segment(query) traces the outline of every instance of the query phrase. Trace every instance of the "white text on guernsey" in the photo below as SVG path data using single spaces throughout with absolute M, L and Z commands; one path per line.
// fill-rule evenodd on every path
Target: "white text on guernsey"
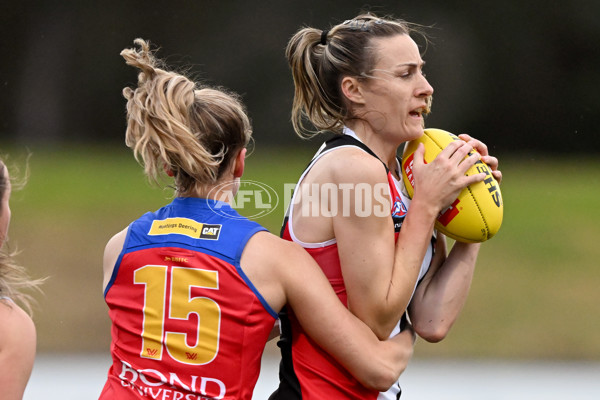
M 226 391 L 225 383 L 215 378 L 192 376 L 188 376 L 185 383 L 177 374 L 170 372 L 167 376 L 159 371 L 152 369 L 135 370 L 129 363 L 122 361 L 122 369 L 119 377 L 123 386 L 138 391 L 138 393 L 154 399 L 187 400 L 220 399 L 224 398 Z M 178 387 L 184 390 L 193 392 L 198 394 L 180 392 L 172 387 Z M 210 390 L 211 395 L 207 394 Z

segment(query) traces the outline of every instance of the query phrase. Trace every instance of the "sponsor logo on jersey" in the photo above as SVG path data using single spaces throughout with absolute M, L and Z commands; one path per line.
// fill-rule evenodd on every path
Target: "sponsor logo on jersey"
M 208 224 L 204 224 L 188 218 L 169 218 L 162 220 L 157 220 L 153 221 L 152 225 L 147 235 L 156 236 L 160 235 L 177 234 L 184 235 L 192 238 L 199 239 L 218 240 L 222 225 Z
M 219 236 L 221 228 L 221 225 L 214 225 L 204 224 L 201 230 L 200 238 L 203 239 L 212 239 L 216 240 L 220 237 Z
M 122 387 L 128 387 L 143 396 L 154 399 L 173 399 L 190 400 L 213 399 L 223 399 L 227 392 L 225 383 L 220 380 L 215 378 L 192 375 L 179 375 L 173 372 L 161 371 L 154 369 L 135 369 L 127 362 L 121 360 L 121 371 L 118 376 Z

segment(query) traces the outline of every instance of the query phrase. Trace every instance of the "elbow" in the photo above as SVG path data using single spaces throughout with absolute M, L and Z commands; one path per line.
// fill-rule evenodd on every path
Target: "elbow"
M 445 339 L 449 332 L 450 327 L 442 323 L 435 324 L 430 321 L 429 323 L 414 325 L 415 332 L 417 333 L 419 337 L 430 343 L 437 343 Z

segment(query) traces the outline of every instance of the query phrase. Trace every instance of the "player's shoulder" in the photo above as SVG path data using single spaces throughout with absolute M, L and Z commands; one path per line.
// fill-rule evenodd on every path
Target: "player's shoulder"
M 110 238 L 105 247 L 104 256 L 107 257 L 114 257 L 116 261 L 116 258 L 114 256 L 119 254 L 122 249 L 128 233 L 129 227 L 127 227 Z
M 0 325 L 0 352 L 6 353 L 6 349 L 21 349 L 25 350 L 32 347 L 35 349 L 36 335 L 36 330 L 32 319 L 21 307 L 6 298 L 0 301 L 0 320 L 3 322 Z
M 308 254 L 300 245 L 294 242 L 283 239 L 265 230 L 258 232 L 249 240 L 244 252 L 252 255 L 253 260 L 265 264 L 278 265 L 286 260 L 292 259 L 296 257 L 301 257 Z
M 1 399 L 5 394 L 9 398 L 21 398 L 24 389 L 29 378 L 35 361 L 36 345 L 36 333 L 35 326 L 30 316 L 22 309 L 17 305 L 8 299 L 0 299 L 0 344 L 0 385 Z
M 323 171 L 327 171 L 332 182 L 378 182 L 386 179 L 386 172 L 384 164 L 377 158 L 357 146 L 343 146 L 335 149 L 323 155 L 313 168 L 318 168 Z
M 128 227 L 113 236 L 106 244 L 103 256 L 103 290 L 105 290 L 108 283 L 111 278 L 118 258 L 124 246 L 129 228 Z
M 254 250 L 258 250 L 260 253 L 269 249 L 274 252 L 276 251 L 280 251 L 286 247 L 289 241 L 282 239 L 266 230 L 262 230 L 255 233 L 249 240 L 247 246 Z

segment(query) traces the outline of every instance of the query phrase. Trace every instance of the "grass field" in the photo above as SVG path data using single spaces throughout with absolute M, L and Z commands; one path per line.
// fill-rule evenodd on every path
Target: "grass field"
M 591 159 L 569 158 L 543 158 L 524 156 L 501 160 L 504 179 L 502 189 L 505 206 L 504 222 L 499 234 L 482 247 L 475 278 L 466 307 L 447 340 L 435 345 L 418 342 L 415 356 L 539 358 L 600 360 L 600 289 L 600 206 L 600 162 Z M 50 151 L 34 151 L 30 161 L 31 176 L 26 187 L 12 196 L 11 246 L 20 248 L 19 261 L 25 265 L 34 277 L 50 277 L 43 287 L 44 295 L 35 295 L 39 302 L 34 316 L 38 329 L 40 351 L 108 351 L 110 339 L 109 323 L 101 291 L 101 259 L 105 241 L 142 213 L 159 207 L 171 199 L 171 191 L 152 188 L 145 180 L 140 169 L 127 149 L 96 149 L 73 148 Z M 266 183 L 281 193 L 284 183 L 293 183 L 309 159 L 310 152 L 285 149 L 258 150 L 248 159 L 245 179 Z M 258 221 L 277 234 L 283 214 L 283 203 L 276 210 Z M 22 158 L 13 153 L 12 161 L 18 164 Z

